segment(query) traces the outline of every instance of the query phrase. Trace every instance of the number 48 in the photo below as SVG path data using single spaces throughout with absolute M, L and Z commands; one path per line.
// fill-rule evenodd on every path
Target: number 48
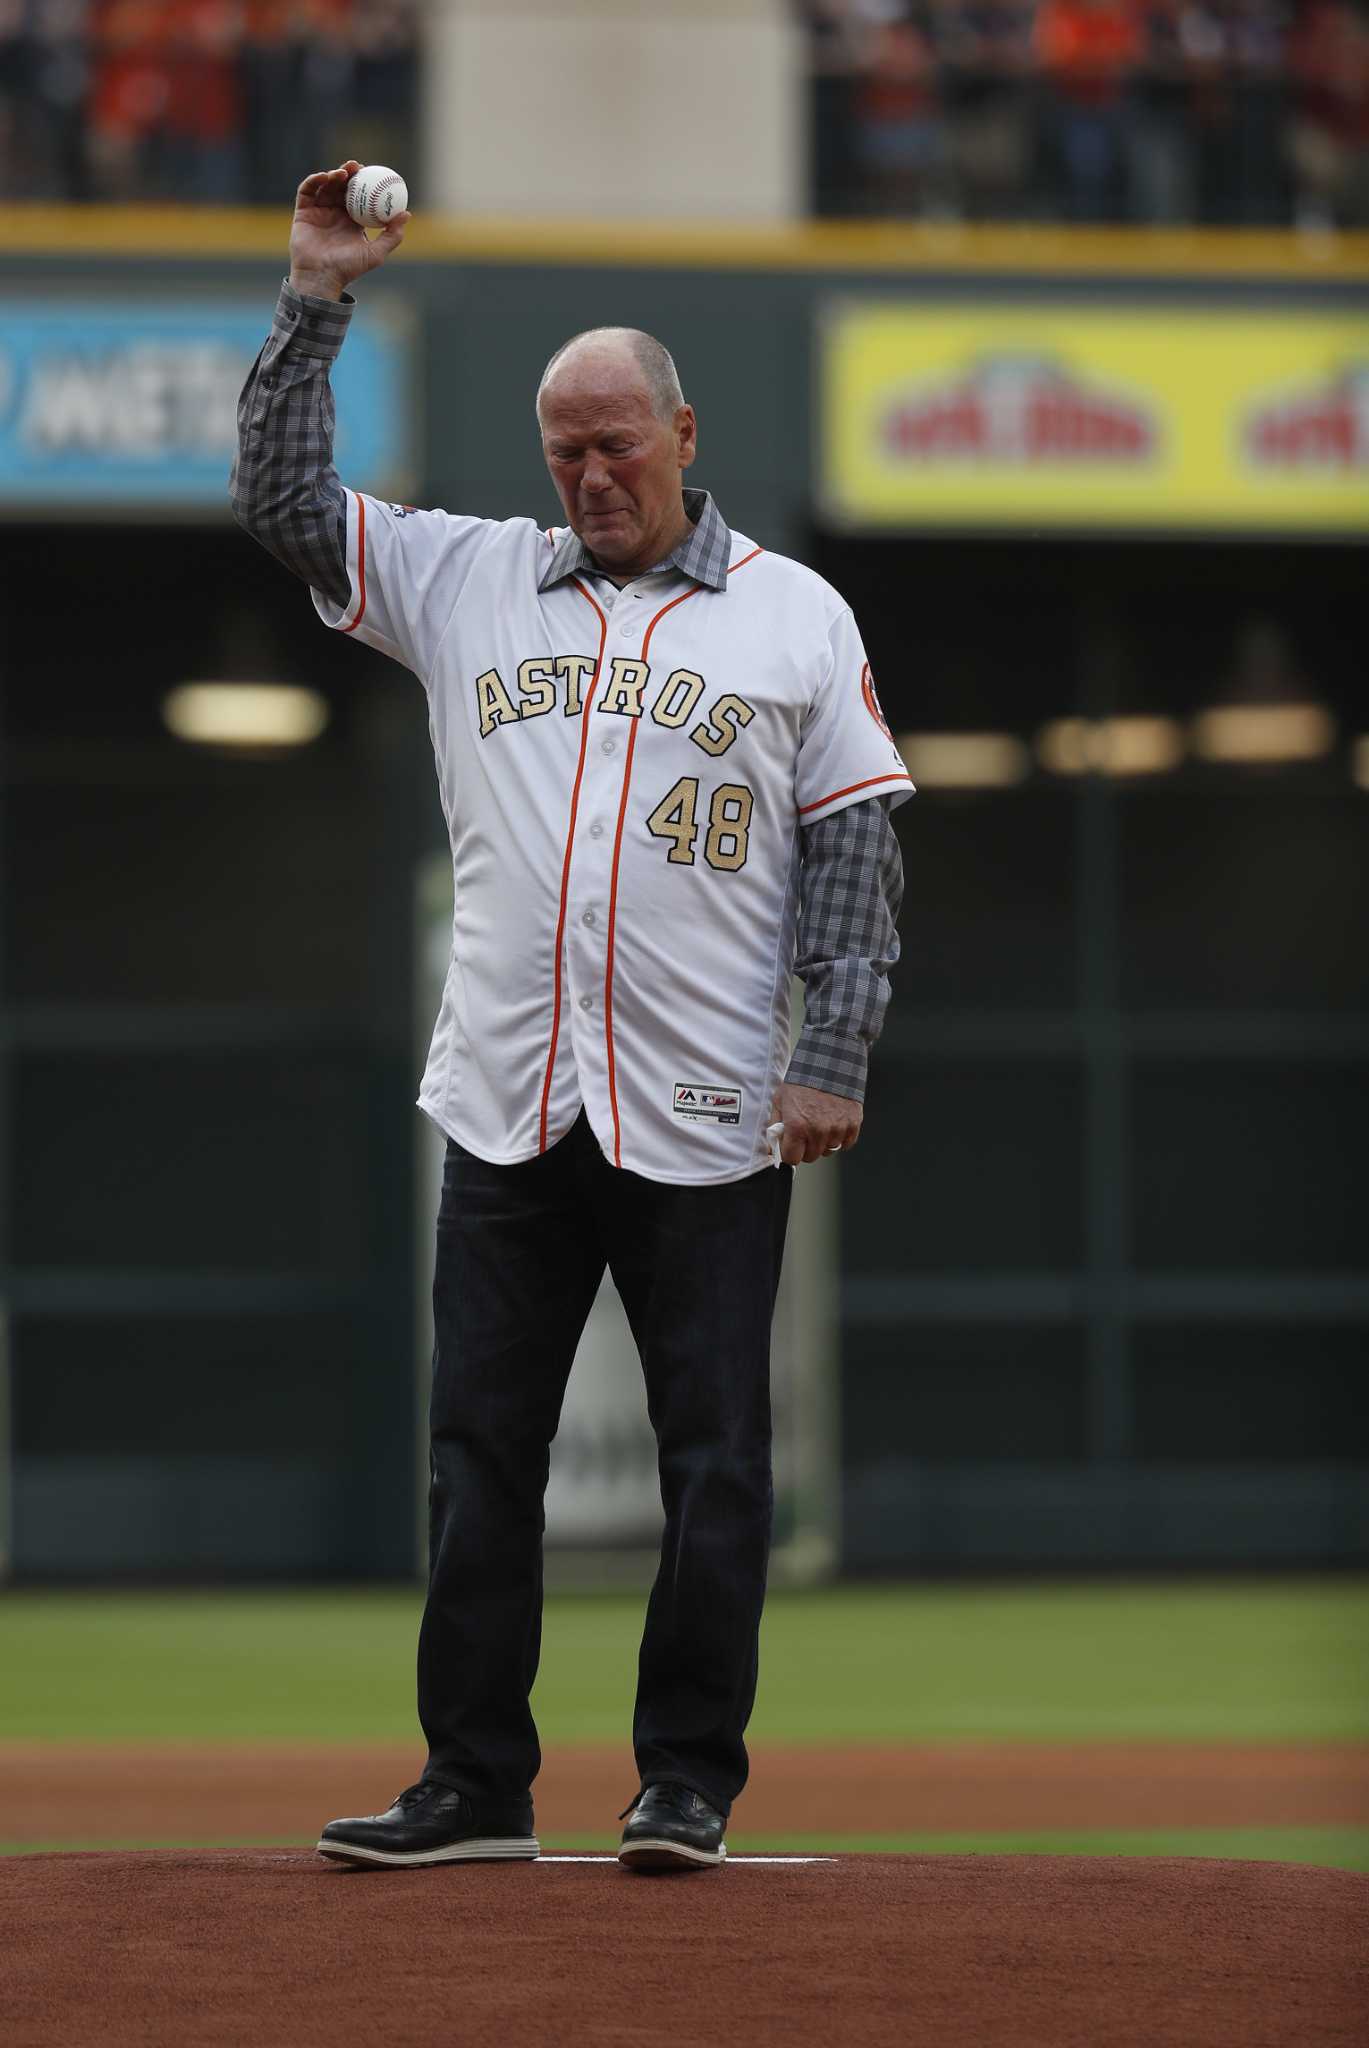
M 754 797 L 746 786 L 723 783 L 714 790 L 709 809 L 709 822 L 704 844 L 704 856 L 709 865 L 718 870 L 735 871 L 745 865 Z M 671 841 L 668 863 L 693 865 L 698 832 L 697 813 L 699 782 L 697 777 L 681 777 L 645 821 L 652 834 Z

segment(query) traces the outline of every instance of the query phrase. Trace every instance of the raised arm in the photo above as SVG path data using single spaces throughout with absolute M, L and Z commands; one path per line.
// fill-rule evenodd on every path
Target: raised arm
M 249 375 L 238 404 L 238 451 L 230 480 L 230 500 L 237 522 L 290 570 L 338 604 L 346 603 L 345 501 L 332 456 L 335 414 L 327 370 L 343 344 L 354 305 L 346 286 L 383 263 L 402 241 L 409 214 L 401 214 L 373 239 L 345 212 L 345 186 L 359 164 L 351 160 L 331 171 L 312 174 L 298 188 L 289 246 L 291 270 L 279 296 L 272 330 Z
M 382 265 L 401 244 L 410 213 L 400 213 L 373 239 L 347 214 L 345 198 L 348 181 L 362 166 L 355 160 L 349 160 L 335 169 L 306 177 L 298 189 L 289 245 L 291 283 L 301 295 L 340 300 L 349 284 Z

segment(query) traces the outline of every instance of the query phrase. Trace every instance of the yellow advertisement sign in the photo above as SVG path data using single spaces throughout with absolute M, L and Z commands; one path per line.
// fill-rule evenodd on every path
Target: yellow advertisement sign
M 1117 528 L 1369 532 L 1369 313 L 1100 308 L 1095 304 L 955 304 L 839 302 L 825 310 L 821 357 L 821 497 L 826 514 L 839 523 L 864 527 Z

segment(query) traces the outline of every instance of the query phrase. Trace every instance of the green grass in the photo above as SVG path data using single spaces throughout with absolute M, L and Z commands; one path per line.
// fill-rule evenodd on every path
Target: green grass
M 757 1741 L 1116 1740 L 1319 1741 L 1369 1739 L 1369 1580 L 1303 1578 L 1263 1582 L 889 1586 L 773 1596 L 765 1618 L 760 1695 L 752 1732 Z M 0 1740 L 359 1741 L 414 1738 L 413 1666 L 419 1595 L 406 1589 L 206 1593 L 10 1593 L 0 1597 Z M 638 1596 L 562 1597 L 548 1603 L 537 1714 L 548 1743 L 626 1739 L 643 1602 Z
M 1135 1831 L 1036 1831 L 1029 1834 L 910 1834 L 875 1836 L 732 1836 L 729 1843 L 733 1854 L 986 1854 L 1095 1855 L 1157 1857 L 1189 1856 L 1220 1859 L 1253 1859 L 1301 1863 L 1369 1872 L 1369 1829 L 1344 1826 Z M 138 1839 L 10 1844 L 0 1842 L 0 1855 L 17 1856 L 80 1850 L 114 1850 L 189 1847 L 183 1840 Z M 547 1837 L 542 1842 L 546 1852 L 606 1852 L 616 1846 L 616 1837 L 607 1834 Z M 269 1840 L 226 1839 L 213 1844 L 217 1847 L 277 1847 L 293 1845 L 276 1837 Z
M 1285 1861 L 1369 1872 L 1369 1827 L 1339 1826 L 1145 1830 L 1039 1830 L 1024 1834 L 967 1833 L 953 1834 L 920 1833 L 877 1836 L 728 1837 L 733 1853 L 952 1854 L 1015 1854 L 1171 1857 Z

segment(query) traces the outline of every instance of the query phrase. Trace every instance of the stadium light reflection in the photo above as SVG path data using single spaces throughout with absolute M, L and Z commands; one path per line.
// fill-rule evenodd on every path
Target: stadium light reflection
M 1072 717 L 1050 721 L 1037 734 L 1036 749 L 1040 764 L 1053 774 L 1072 776 L 1097 773 L 1120 777 L 1164 773 L 1175 769 L 1184 757 L 1184 739 L 1177 721 L 1164 717 L 1134 715 L 1095 720 Z
M 1025 743 L 1013 734 L 991 732 L 912 732 L 900 736 L 899 747 L 914 783 L 923 788 L 981 789 L 1010 787 L 1025 780 L 1031 771 L 1031 758 Z
M 1336 721 L 1321 703 L 1296 701 L 1273 704 L 1241 704 L 1210 707 L 1194 720 L 1192 730 L 1193 751 L 1207 761 L 1247 764 L 1288 762 L 1321 758 L 1334 747 L 1336 736 Z
M 298 686 L 238 682 L 200 682 L 181 685 L 169 692 L 162 703 L 162 718 L 171 734 L 187 743 L 235 748 L 284 748 L 305 745 L 318 737 L 328 725 L 330 713 L 326 700 L 316 691 Z

